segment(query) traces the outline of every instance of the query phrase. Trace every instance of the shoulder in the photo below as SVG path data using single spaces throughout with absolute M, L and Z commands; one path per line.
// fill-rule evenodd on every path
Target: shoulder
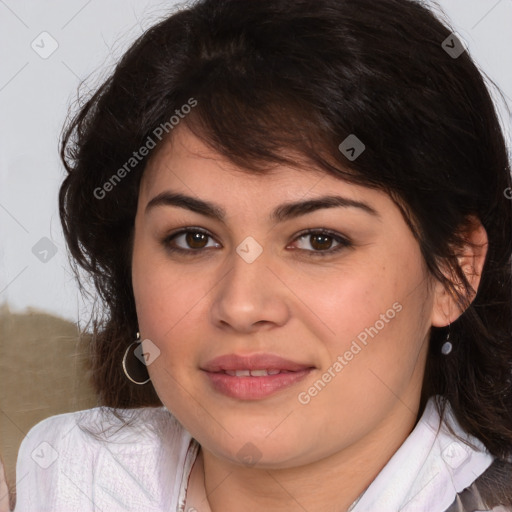
M 443 419 L 443 427 L 445 434 L 439 437 L 444 448 L 440 453 L 440 459 L 449 472 L 449 479 L 455 486 L 457 493 L 453 502 L 446 512 L 464 512 L 470 510 L 490 510 L 498 512 L 512 512 L 512 462 L 512 458 L 499 458 L 490 453 L 483 442 L 479 439 L 465 432 L 448 403 L 446 413 Z M 453 430 L 444 430 L 448 426 Z
M 488 469 L 476 479 L 472 488 L 465 490 L 470 494 L 473 489 L 476 496 L 479 495 L 486 506 L 496 507 L 496 510 L 512 511 L 512 457 L 507 459 L 500 459 L 496 458 Z M 504 506 L 511 507 L 506 509 L 497 509 Z
M 25 452 L 35 450 L 34 458 L 41 454 L 39 449 L 42 444 L 55 449 L 69 446 L 80 447 L 91 452 L 99 449 L 107 443 L 118 445 L 131 444 L 137 440 L 137 446 L 143 448 L 159 440 L 164 433 L 177 439 L 185 433 L 184 429 L 166 408 L 115 409 L 103 407 L 95 408 L 51 416 L 41 421 L 31 428 L 21 444 L 20 451 Z
M 99 407 L 86 410 L 52 416 L 40 422 L 29 430 L 19 449 L 17 465 L 17 510 L 58 510 L 61 505 L 63 510 L 88 510 L 90 495 L 101 501 L 100 496 L 120 495 L 119 499 L 138 500 L 129 475 L 142 475 L 135 478 L 143 479 L 138 486 L 145 491 L 157 495 L 161 492 L 154 484 L 159 481 L 157 476 L 164 465 L 172 479 L 182 462 L 184 451 L 190 440 L 190 435 L 166 408 L 115 409 Z M 36 503 L 44 497 L 48 504 L 48 508 L 34 508 Z M 168 461 L 161 460 L 164 455 Z

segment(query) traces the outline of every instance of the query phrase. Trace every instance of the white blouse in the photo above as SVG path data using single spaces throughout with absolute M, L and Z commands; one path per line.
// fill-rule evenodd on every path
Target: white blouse
M 42 421 L 32 428 L 21 444 L 17 464 L 17 501 L 15 512 L 115 512 L 119 511 L 148 512 L 184 512 L 188 478 L 200 446 L 165 407 L 115 410 L 99 407 L 83 411 L 53 416 Z M 350 507 L 351 512 L 379 511 L 384 512 L 457 512 L 491 510 L 498 512 L 512 510 L 501 506 L 485 509 L 475 482 L 495 461 L 479 440 L 466 434 L 455 420 L 448 404 L 446 421 L 450 420 L 455 431 L 475 446 L 470 448 L 449 433 L 444 422 L 438 433 L 439 417 L 432 397 L 415 428 L 366 490 Z M 131 422 L 123 427 L 123 421 L 113 415 L 113 411 Z

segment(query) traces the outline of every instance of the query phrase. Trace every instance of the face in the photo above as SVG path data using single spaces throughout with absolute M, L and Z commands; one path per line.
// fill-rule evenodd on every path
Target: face
M 135 225 L 132 276 L 141 339 L 151 356 L 148 368 L 151 380 L 163 403 L 207 451 L 234 463 L 251 458 L 267 468 L 290 467 L 311 462 L 370 440 L 376 431 L 396 431 L 396 422 L 414 422 L 419 401 L 434 300 L 433 289 L 417 243 L 394 202 L 385 193 L 350 184 L 318 170 L 278 166 L 266 175 L 252 175 L 234 167 L 184 128 L 175 130 L 173 142 L 161 148 L 148 164 L 141 183 Z M 243 359 L 228 358 L 215 365 L 215 358 L 236 355 Z M 191 198 L 178 202 L 176 194 Z

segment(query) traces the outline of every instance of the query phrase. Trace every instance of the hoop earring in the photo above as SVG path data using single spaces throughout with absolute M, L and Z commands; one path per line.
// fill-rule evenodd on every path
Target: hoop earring
M 449 329 L 448 334 L 444 343 L 442 346 L 441 351 L 443 355 L 448 355 L 452 350 L 453 346 L 450 340 L 450 328 L 451 324 L 449 324 Z
M 147 383 L 151 380 L 148 373 L 146 365 L 133 353 L 141 344 L 140 335 L 137 331 L 136 340 L 129 345 L 124 354 L 122 362 L 123 371 L 128 379 L 132 382 L 138 385 L 143 385 Z M 132 357 L 128 361 L 128 355 L 131 351 Z M 136 377 L 135 379 L 129 374 L 128 367 L 131 373 Z M 134 345 L 138 346 L 133 350 L 131 350 Z

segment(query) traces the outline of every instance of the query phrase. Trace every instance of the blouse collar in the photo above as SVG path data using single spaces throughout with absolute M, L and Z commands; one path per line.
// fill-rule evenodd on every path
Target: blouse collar
M 402 512 L 414 512 L 420 510 L 444 511 L 449 508 L 460 493 L 474 482 L 493 462 L 494 458 L 485 448 L 481 441 L 465 432 L 455 418 L 450 404 L 446 401 L 444 418 L 442 423 L 435 403 L 445 400 L 439 395 L 430 398 L 419 421 L 409 435 L 369 486 L 352 504 L 346 512 L 364 512 L 376 510 L 396 510 Z M 177 512 L 185 512 L 186 494 L 191 471 L 201 445 L 191 436 L 184 461 L 184 468 L 179 489 Z M 448 430 L 449 424 L 455 433 L 469 444 L 464 443 Z

